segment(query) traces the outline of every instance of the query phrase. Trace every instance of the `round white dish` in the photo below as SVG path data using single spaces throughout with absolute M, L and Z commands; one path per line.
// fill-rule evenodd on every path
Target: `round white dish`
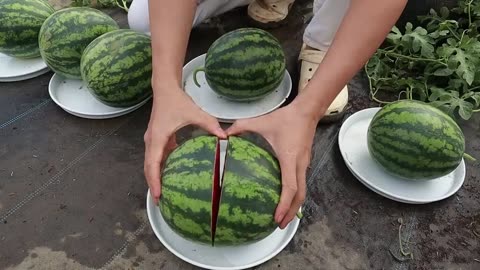
M 156 236 L 167 249 L 176 256 L 184 261 L 201 268 L 225 270 L 236 269 L 244 269 L 253 267 L 263 263 L 271 259 L 284 249 L 293 237 L 297 231 L 300 221 L 296 216 L 284 230 L 278 229 L 266 238 L 256 243 L 252 244 L 235 247 L 213 247 L 209 245 L 203 245 L 185 239 L 181 237 L 170 228 L 165 222 L 157 206 L 153 202 L 149 190 L 147 193 L 147 214 L 152 228 Z
M 285 76 L 282 82 L 275 91 L 261 99 L 256 101 L 244 102 L 238 102 L 230 101 L 218 95 L 211 89 L 206 81 L 204 72 L 197 72 L 197 78 L 200 88 L 195 84 L 193 78 L 193 73 L 196 68 L 204 66 L 206 53 L 193 59 L 184 66 L 183 71 L 183 84 L 185 92 L 190 96 L 199 107 L 222 122 L 231 123 L 236 120 L 260 116 L 268 113 L 280 107 L 286 100 L 291 93 L 292 85 L 291 77 L 286 69 Z
M 55 103 L 67 112 L 76 116 L 89 119 L 103 119 L 112 118 L 124 115 L 133 111 L 139 108 L 147 102 L 152 97 L 150 97 L 136 105 L 124 108 L 118 108 L 105 105 L 96 99 L 88 90 L 83 80 L 69 79 L 55 73 L 52 77 L 49 84 L 49 92 L 50 96 Z
M 13 57 L 0 53 L 0 82 L 11 82 L 25 80 L 33 78 L 41 75 L 46 73 L 50 70 L 46 64 L 41 57 L 30 59 L 21 59 Z
M 429 203 L 445 199 L 456 193 L 461 187 L 465 179 L 466 170 L 464 160 L 460 164 L 454 171 L 447 175 L 432 180 L 424 181 L 416 181 L 399 178 L 390 174 L 373 159 L 369 153 L 367 142 L 367 133 L 368 127 L 374 115 L 381 108 L 368 108 L 355 113 L 348 118 L 342 125 L 339 134 L 338 141 L 341 154 L 348 168 L 357 179 L 373 191 L 383 196 L 396 201 L 405 203 L 418 204 Z

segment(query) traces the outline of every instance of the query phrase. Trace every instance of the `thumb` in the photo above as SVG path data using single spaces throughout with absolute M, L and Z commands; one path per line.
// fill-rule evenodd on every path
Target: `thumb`
M 192 124 L 196 125 L 203 129 L 220 138 L 225 139 L 227 136 L 226 132 L 221 127 L 217 119 L 214 117 L 202 111 L 201 111 L 199 115 L 195 116 L 194 117 L 194 121 L 192 121 Z

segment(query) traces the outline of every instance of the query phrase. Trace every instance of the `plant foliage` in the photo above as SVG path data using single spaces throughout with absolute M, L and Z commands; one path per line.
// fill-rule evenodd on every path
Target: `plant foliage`
M 415 99 L 423 101 L 443 110 L 453 117 L 459 116 L 465 120 L 470 119 L 473 113 L 479 111 L 480 105 L 480 1 L 468 0 L 460 0 L 457 7 L 451 10 L 444 7 L 437 11 L 432 9 L 428 15 L 420 16 L 416 26 L 410 22 L 406 23 L 404 31 L 395 26 L 386 38 L 384 46 L 378 49 L 365 66 L 365 70 L 370 84 L 370 94 L 372 99 L 380 103 L 387 103 L 391 101 L 383 101 L 377 96 L 381 93 L 389 93 L 399 97 L 403 94 L 409 99 Z

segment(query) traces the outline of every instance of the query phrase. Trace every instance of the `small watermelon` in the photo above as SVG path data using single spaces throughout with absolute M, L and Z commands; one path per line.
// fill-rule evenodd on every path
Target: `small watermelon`
M 277 159 L 264 149 L 246 139 L 238 137 L 229 137 L 223 174 L 220 173 L 220 144 L 216 137 L 205 135 L 188 140 L 173 151 L 167 158 L 162 175 L 162 193 L 159 205 L 160 211 L 167 224 L 180 235 L 195 242 L 220 246 L 233 246 L 246 244 L 259 241 L 270 235 L 277 227 L 274 218 L 275 210 L 280 198 L 281 188 L 281 176 L 280 169 Z
M 45 0 L 0 0 L 0 53 L 13 57 L 26 59 L 40 57 L 38 41 L 38 37 L 41 26 L 48 17 L 55 12 L 54 8 Z
M 107 14 L 95 9 L 87 7 L 72 7 L 58 10 L 45 20 L 40 30 L 38 43 L 39 41 L 40 52 L 42 57 L 46 63 L 54 72 L 67 78 L 76 79 L 81 79 L 80 66 L 80 62 L 83 52 L 87 45 L 100 35 L 120 28 L 118 24 Z
M 152 68 L 152 63 L 151 40 L 148 35 L 128 29 L 119 29 L 103 34 L 91 42 L 85 49 L 81 59 L 81 75 L 89 90 L 99 101 L 107 105 L 115 107 L 127 107 L 137 104 L 150 96 L 152 92 L 151 84 Z
M 271 34 L 263 30 L 255 28 L 242 28 L 230 32 L 223 35 L 214 42 L 210 47 L 207 52 L 205 60 L 205 66 L 195 70 L 194 75 L 194 80 L 198 87 L 200 85 L 197 80 L 197 73 L 201 71 L 205 71 L 205 77 L 208 84 L 212 90 L 221 96 L 227 99 L 239 102 L 257 100 L 262 98 L 274 91 L 281 83 L 284 78 L 286 66 L 286 62 L 284 52 L 278 40 Z
M 369 126 L 367 136 L 368 149 L 372 157 L 387 171 L 393 175 L 412 180 L 429 180 L 449 174 L 458 167 L 464 155 L 465 147 L 465 141 L 463 132 L 456 122 L 449 116 L 440 110 L 424 102 L 413 100 L 400 100 L 386 105 L 376 113 Z

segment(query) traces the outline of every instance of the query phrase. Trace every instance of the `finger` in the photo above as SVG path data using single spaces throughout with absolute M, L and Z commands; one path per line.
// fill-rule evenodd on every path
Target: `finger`
M 144 167 L 144 172 L 148 185 L 150 189 L 150 192 L 155 204 L 158 204 L 158 201 L 161 194 L 161 180 L 160 173 L 162 160 L 164 152 L 165 143 L 161 143 L 161 144 L 153 146 L 148 146 L 146 147 Z M 156 153 L 152 153 L 152 148 L 156 149 Z
M 163 157 L 162 160 L 165 160 L 168 156 L 178 145 L 176 140 L 176 136 L 174 133 L 170 138 L 166 146 L 165 152 Z
M 284 157 L 280 159 L 281 174 L 282 180 L 282 189 L 279 203 L 276 210 L 275 217 L 275 221 L 279 224 L 281 223 L 290 208 L 292 202 L 296 195 L 297 191 L 297 185 L 296 164 L 295 159 Z
M 257 120 L 255 119 L 243 119 L 235 121 L 229 128 L 228 128 L 226 132 L 228 136 L 237 135 L 246 132 L 255 132 L 259 133 L 260 131 L 258 127 Z
M 308 164 L 304 161 L 301 161 L 297 167 L 297 188 L 298 186 L 297 192 L 290 207 L 290 208 L 284 218 L 280 223 L 280 228 L 283 229 L 294 219 L 305 200 L 306 194 L 306 172 Z
M 204 129 L 214 135 L 220 138 L 225 139 L 227 136 L 226 132 L 221 127 L 217 119 L 211 116 L 203 111 L 200 111 L 199 114 L 193 116 L 192 119 L 193 119 L 192 124 L 196 125 Z

